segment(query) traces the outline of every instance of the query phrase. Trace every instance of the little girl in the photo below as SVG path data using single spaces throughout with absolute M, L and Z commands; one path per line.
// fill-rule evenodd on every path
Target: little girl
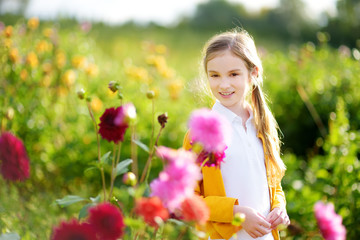
M 204 198 L 210 210 L 210 218 L 206 225 L 206 231 L 209 235 L 209 239 L 255 239 L 280 240 L 277 228 L 280 224 L 286 225 L 290 223 L 285 206 L 285 197 L 280 183 L 285 171 L 285 166 L 280 157 L 280 143 L 277 130 L 277 123 L 268 107 L 261 89 L 263 69 L 253 39 L 245 30 L 238 32 L 229 32 L 217 35 L 210 39 L 204 49 L 204 56 L 203 63 L 209 86 L 216 101 L 211 109 L 226 118 L 231 125 L 232 135 L 227 144 L 224 161 L 219 168 L 206 166 L 201 169 L 203 177 L 195 191 Z M 231 224 L 233 217 L 236 212 L 244 213 L 246 217 L 240 228 Z M 184 148 L 191 149 L 189 133 L 184 138 Z

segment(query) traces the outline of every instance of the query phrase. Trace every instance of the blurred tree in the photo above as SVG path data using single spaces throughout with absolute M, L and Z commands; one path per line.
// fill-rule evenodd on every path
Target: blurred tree
M 29 3 L 29 0 L 0 0 L 0 15 L 2 15 L 7 12 L 11 12 L 17 14 L 24 15 L 24 14 Z
M 225 0 L 212 0 L 198 5 L 195 13 L 193 17 L 191 18 L 189 23 L 191 27 L 205 29 L 217 30 L 222 29 L 227 29 L 235 27 L 241 25 L 242 21 L 247 14 L 245 8 L 240 4 L 234 4 L 230 3 Z
M 360 42 L 359 44 L 360 34 L 360 0 L 337 0 L 337 15 L 334 17 L 329 17 L 328 24 L 321 30 L 328 32 L 331 37 L 330 44 L 337 46 L 342 45 L 346 45 L 350 47 L 356 47 L 360 48 Z

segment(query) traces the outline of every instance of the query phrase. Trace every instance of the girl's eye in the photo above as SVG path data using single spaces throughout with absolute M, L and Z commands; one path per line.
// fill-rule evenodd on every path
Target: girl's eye
M 240 74 L 236 73 L 231 73 L 231 76 L 235 77 L 236 76 Z
M 210 76 L 212 77 L 218 77 L 220 75 L 214 74 L 212 75 Z

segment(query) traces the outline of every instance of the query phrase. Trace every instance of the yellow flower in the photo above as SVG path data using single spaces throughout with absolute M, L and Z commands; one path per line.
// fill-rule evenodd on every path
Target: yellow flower
M 29 29 L 34 30 L 37 28 L 38 28 L 39 24 L 39 19 L 36 17 L 32 17 L 34 18 L 30 18 L 27 23 Z
M 46 52 L 50 52 L 52 49 L 52 44 L 44 40 L 41 40 L 41 41 L 37 43 L 36 47 L 36 51 L 40 54 Z
M 45 87 L 49 87 L 51 83 L 51 77 L 49 75 L 45 75 L 41 80 L 40 84 Z
M 37 56 L 34 52 L 30 52 L 30 54 L 29 52 L 26 58 L 26 63 L 29 64 L 30 67 L 33 68 L 37 67 L 38 65 L 38 60 Z
M 178 79 L 178 80 L 170 82 L 167 87 L 171 98 L 174 100 L 178 99 L 180 96 L 181 92 L 183 88 L 183 84 L 181 79 Z
M 18 49 L 16 48 L 12 48 L 9 52 L 9 57 L 12 62 L 15 63 L 19 62 L 20 59 Z
M 96 65 L 92 63 L 88 64 L 88 65 L 85 70 L 88 76 L 93 77 L 97 76 L 98 72 L 98 68 L 97 65 Z
M 102 108 L 103 104 L 101 100 L 99 98 L 95 97 L 91 100 L 91 107 L 95 112 L 99 112 Z
M 71 70 L 67 70 L 63 75 L 62 78 L 63 84 L 64 82 L 67 86 L 71 87 L 69 86 L 73 85 L 76 79 L 76 74 L 73 70 L 69 69 Z
M 4 31 L 5 36 L 9 38 L 10 37 L 12 36 L 13 32 L 13 27 L 11 26 L 7 26 Z
M 52 67 L 51 63 L 47 62 L 43 64 L 42 65 L 42 69 L 45 74 L 49 74 L 52 70 Z
M 67 95 L 68 91 L 65 87 L 59 86 L 57 89 L 57 95 L 60 97 L 65 97 Z
M 86 63 L 86 58 L 82 56 L 76 55 L 78 56 L 74 56 L 72 59 L 72 64 L 75 68 L 80 69 L 80 68 L 84 68 L 84 67 Z
M 4 46 L 9 49 L 10 48 L 12 47 L 12 39 L 8 38 L 5 38 L 4 41 Z
M 49 38 L 54 34 L 54 30 L 51 28 L 45 28 L 42 33 L 43 33 L 44 36 L 48 38 Z
M 60 69 L 64 67 L 66 63 L 66 56 L 63 51 L 57 51 L 56 55 L 55 59 L 56 57 L 56 66 Z
M 149 73 L 148 72 L 146 68 L 139 67 L 133 66 L 132 65 L 125 68 L 127 69 L 125 70 L 127 75 L 135 79 L 145 83 L 149 83 L 150 81 Z
M 22 69 L 20 73 L 20 79 L 24 81 L 27 79 L 28 75 L 28 73 L 26 69 Z
M 159 69 L 159 72 L 161 76 L 167 79 L 172 79 L 175 75 L 175 70 L 168 68 L 162 68 L 164 69 Z
M 158 45 L 155 47 L 155 51 L 159 54 L 165 54 L 167 51 L 167 49 L 165 45 L 161 44 L 159 45 Z

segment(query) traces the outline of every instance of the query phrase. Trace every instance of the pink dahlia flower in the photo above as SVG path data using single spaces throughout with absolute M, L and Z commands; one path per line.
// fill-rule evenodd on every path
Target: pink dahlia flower
M 80 223 L 76 220 L 74 219 L 68 222 L 61 222 L 58 226 L 53 229 L 53 234 L 52 232 L 51 240 L 72 240 L 76 239 L 87 240 L 97 240 L 96 233 L 88 223 Z
M 12 181 L 22 181 L 26 180 L 29 176 L 30 168 L 29 163 L 29 159 L 22 141 L 10 133 L 5 131 L 0 138 L 0 171 L 4 179 Z
M 124 116 L 123 115 L 124 110 L 123 107 L 113 108 L 106 109 L 102 116 L 100 117 L 99 132 L 102 137 L 103 138 L 110 142 L 112 141 L 116 143 L 117 143 L 124 140 L 124 135 L 128 127 L 128 123 L 127 122 L 115 123 L 115 119 L 117 119 L 119 115 L 120 116 Z
M 158 156 L 165 159 L 168 163 L 164 170 L 160 173 L 158 178 L 153 181 L 150 185 L 151 191 L 151 196 L 158 196 L 169 210 L 173 211 L 180 206 L 183 200 L 193 195 L 194 189 L 196 185 L 198 180 L 200 180 L 201 176 L 199 167 L 195 164 L 195 156 L 190 152 L 180 149 L 176 151 L 165 147 L 159 147 L 157 152 Z
M 123 220 L 123 216 L 118 208 L 109 203 L 103 203 L 89 209 L 89 216 L 88 221 L 91 226 L 96 232 L 99 239 L 106 240 L 115 240 L 119 238 L 123 235 L 125 226 Z
M 325 204 L 320 201 L 315 204 L 314 208 L 315 212 L 315 216 L 317 220 L 320 230 L 325 240 L 345 240 L 346 238 L 346 230 L 344 226 L 342 224 L 342 220 L 341 216 L 335 213 L 334 209 L 334 205 L 331 203 Z
M 200 143 L 203 147 L 206 152 L 223 152 L 226 147 L 225 139 L 229 137 L 230 131 L 229 124 L 226 119 L 217 113 L 211 111 L 207 109 L 200 109 L 194 111 L 190 117 L 189 126 L 190 128 L 192 141 L 195 143 Z

